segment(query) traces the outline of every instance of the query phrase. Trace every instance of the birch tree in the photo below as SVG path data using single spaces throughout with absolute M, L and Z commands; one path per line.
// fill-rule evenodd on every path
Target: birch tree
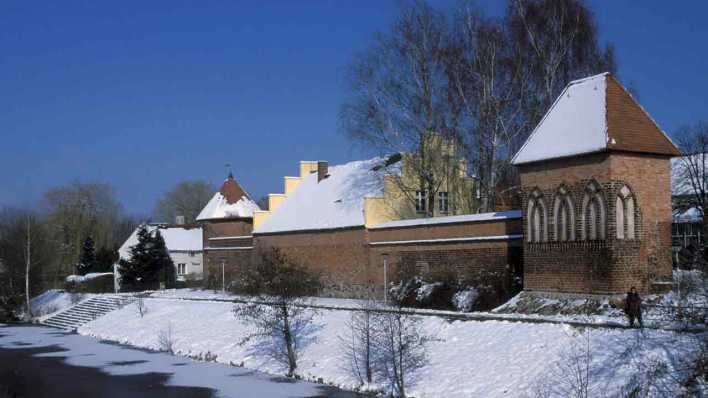
M 598 27 L 593 13 L 582 0 L 508 0 L 505 22 L 512 41 L 517 48 L 519 56 L 528 76 L 527 88 L 529 95 L 525 96 L 525 119 L 532 128 L 537 124 L 569 81 L 604 72 L 615 72 L 616 68 L 613 45 L 601 46 L 598 41 Z M 519 146 L 526 137 L 520 137 Z
M 481 201 L 479 210 L 483 212 L 495 211 L 498 186 L 504 174 L 508 169 L 514 148 L 513 144 L 528 127 L 523 118 L 523 99 L 525 94 L 527 78 L 517 50 L 505 26 L 496 20 L 485 17 L 480 11 L 469 5 L 464 5 L 458 12 L 446 59 L 453 106 L 459 109 L 459 127 L 468 144 L 467 154 L 473 165 Z
M 455 116 L 449 106 L 447 81 L 444 58 L 446 49 L 448 23 L 444 15 L 420 0 L 403 6 L 398 19 L 388 31 L 376 35 L 371 46 L 354 60 L 349 72 L 350 95 L 341 112 L 344 129 L 352 139 L 378 154 L 409 153 L 413 155 L 408 163 L 409 171 L 417 177 L 411 181 L 401 178 L 394 179 L 408 201 L 415 202 L 417 190 L 425 193 L 427 206 L 424 215 L 433 217 L 433 206 L 438 191 L 446 180 L 459 174 L 460 162 L 449 159 L 436 158 L 445 143 L 460 144 L 454 125 Z M 443 140 L 429 139 L 433 134 Z

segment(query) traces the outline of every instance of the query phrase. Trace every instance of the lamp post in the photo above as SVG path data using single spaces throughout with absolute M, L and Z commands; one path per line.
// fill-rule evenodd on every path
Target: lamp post
M 222 258 L 221 262 L 222 272 L 222 293 L 226 294 L 225 293 L 225 262 Z
M 383 272 L 384 272 L 383 276 L 384 304 L 387 304 L 387 269 L 388 265 L 387 260 L 388 256 L 387 252 L 382 254 L 383 260 Z

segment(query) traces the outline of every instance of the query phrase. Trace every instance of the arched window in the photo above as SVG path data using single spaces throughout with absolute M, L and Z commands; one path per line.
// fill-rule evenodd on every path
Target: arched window
M 538 242 L 547 241 L 547 215 L 546 206 L 541 192 L 536 188 L 529 197 L 527 211 L 527 242 Z
M 575 240 L 575 222 L 574 205 L 569 192 L 565 187 L 561 186 L 558 191 L 554 200 L 554 216 L 553 220 L 554 232 L 554 239 L 557 241 L 570 241 Z
M 631 190 L 625 185 L 619 190 L 615 201 L 616 235 L 617 239 L 635 239 L 635 203 Z
M 582 203 L 582 223 L 581 236 L 583 240 L 604 240 L 606 236 L 606 210 L 605 205 L 599 184 L 593 181 L 587 186 Z

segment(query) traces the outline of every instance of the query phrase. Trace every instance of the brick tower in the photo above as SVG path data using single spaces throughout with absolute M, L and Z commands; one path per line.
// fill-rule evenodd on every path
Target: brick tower
M 612 75 L 607 73 L 570 82 L 512 160 L 520 171 L 524 238 L 524 289 L 530 291 L 594 294 L 610 294 L 626 292 L 632 285 L 644 293 L 663 289 L 671 278 L 670 239 L 671 215 L 670 180 L 670 157 L 680 155 L 679 150 L 628 92 Z

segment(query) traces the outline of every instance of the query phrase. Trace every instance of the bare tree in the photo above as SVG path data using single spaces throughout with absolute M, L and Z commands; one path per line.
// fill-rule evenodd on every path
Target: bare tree
M 177 216 L 183 216 L 186 223 L 193 223 L 201 211 L 214 194 L 215 188 L 208 182 L 201 180 L 193 180 L 189 181 L 182 181 L 176 184 L 172 189 L 167 192 L 157 201 L 154 212 L 155 218 L 159 221 L 170 223 L 175 222 Z
M 536 387 L 536 396 L 540 398 L 586 398 L 594 396 L 595 389 L 592 385 L 592 354 L 590 342 L 590 331 L 585 331 L 582 337 L 582 341 L 574 341 L 565 351 L 561 353 L 559 360 L 552 364 L 547 374 Z
M 144 299 L 143 295 L 138 295 L 135 302 L 136 310 L 140 317 L 143 318 L 144 316 L 148 311 L 148 309 L 145 303 L 145 299 Z
M 175 338 L 173 328 L 171 322 L 168 322 L 167 328 L 161 329 L 158 333 L 158 345 L 160 350 L 171 354 L 175 354 Z
M 64 276 L 71 274 L 79 258 L 80 251 L 84 240 L 88 235 L 93 237 L 97 247 L 107 247 L 111 248 L 119 246 L 127 236 L 118 236 L 115 229 L 121 225 L 122 213 L 121 207 L 115 198 L 114 190 L 109 184 L 94 182 L 85 183 L 74 182 L 67 185 L 50 189 L 44 194 L 43 201 L 44 212 L 46 216 L 45 222 L 56 247 L 52 280 L 54 287 L 60 287 Z
M 598 43 L 597 25 L 594 15 L 582 0 L 509 0 L 505 22 L 528 74 L 528 89 L 530 93 L 526 98 L 525 117 L 530 126 L 535 126 L 568 82 L 572 80 L 607 71 L 614 72 L 616 68 L 612 45 L 603 48 Z
M 373 351 L 372 368 L 374 376 L 378 379 L 385 380 L 389 383 L 390 391 L 393 395 L 405 397 L 407 388 L 417 383 L 416 371 L 428 364 L 427 344 L 436 339 L 423 332 L 420 317 L 409 314 L 399 304 L 382 311 L 374 312 L 373 329 L 372 333 Z
M 700 122 L 694 125 L 682 127 L 677 134 L 679 145 L 683 153 L 681 157 L 674 161 L 672 173 L 673 193 L 677 199 L 674 210 L 681 213 L 693 209 L 698 212 L 699 218 L 703 221 L 708 203 L 708 122 Z M 698 245 L 698 255 L 693 261 L 704 271 L 708 271 L 705 269 L 706 259 L 705 240 Z M 702 226 L 704 238 L 708 230 L 708 223 L 703 222 Z
M 293 376 L 297 368 L 297 360 L 299 351 L 312 341 L 312 335 L 316 329 L 314 322 L 316 311 L 306 306 L 307 302 L 306 296 L 316 294 L 320 287 L 320 278 L 301 265 L 293 262 L 275 248 L 262 253 L 261 261 L 244 273 L 241 286 L 244 292 L 253 296 L 254 300 L 247 303 L 236 304 L 233 311 L 235 317 L 251 324 L 255 330 L 242 338 L 239 344 L 245 344 L 253 340 L 257 343 L 257 351 L 284 365 L 288 369 L 287 376 Z
M 348 334 L 339 336 L 340 344 L 343 349 L 346 360 L 345 370 L 351 373 L 356 377 L 360 384 L 371 383 L 373 379 L 373 323 L 375 316 L 371 313 L 381 307 L 372 299 L 365 299 L 359 305 L 358 310 L 351 312 L 350 317 L 346 324 Z
M 417 195 L 425 195 L 427 205 L 423 213 L 427 216 L 433 216 L 436 197 L 444 182 L 459 175 L 464 164 L 458 159 L 462 146 L 453 126 L 455 117 L 447 102 L 448 90 L 444 58 L 447 38 L 447 21 L 443 15 L 422 1 L 415 1 L 402 7 L 399 18 L 388 32 L 377 34 L 371 47 L 357 57 L 350 70 L 351 96 L 342 108 L 341 117 L 344 129 L 351 138 L 381 155 L 411 153 L 405 166 L 415 177 L 410 180 L 403 178 L 394 178 L 405 198 L 411 203 L 415 202 Z M 450 148 L 453 155 L 444 150 Z
M 27 233 L 26 238 L 25 276 L 25 288 L 26 310 L 26 317 L 31 320 L 32 316 L 30 302 L 30 279 L 31 257 L 31 228 L 30 217 L 28 214 L 26 223 Z
M 4 296 L 11 302 L 20 297 L 24 305 L 24 317 L 30 317 L 32 312 L 30 301 L 31 297 L 40 292 L 44 285 L 42 278 L 42 273 L 52 255 L 54 249 L 47 238 L 46 229 L 38 216 L 29 210 L 13 209 L 0 209 L 0 269 L 0 286 Z
M 452 106 L 459 109 L 459 128 L 466 138 L 468 156 L 473 164 L 481 199 L 480 211 L 492 211 L 496 208 L 497 191 L 503 174 L 507 171 L 514 149 L 513 145 L 529 126 L 523 118 L 523 98 L 525 94 L 527 77 L 516 47 L 512 41 L 507 27 L 496 20 L 485 17 L 478 9 L 466 3 L 458 12 L 446 57 Z

